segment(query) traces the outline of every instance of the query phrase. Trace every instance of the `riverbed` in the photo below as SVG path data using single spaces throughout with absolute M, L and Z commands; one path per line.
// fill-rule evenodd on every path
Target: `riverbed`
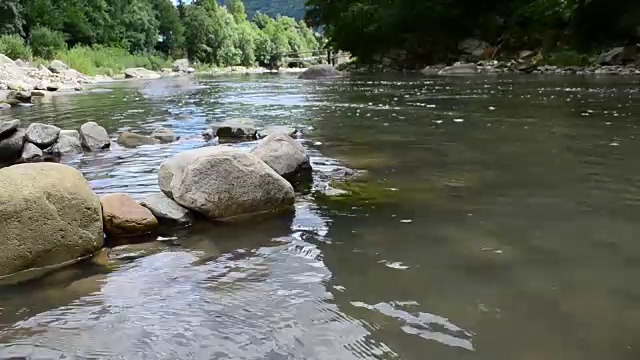
M 182 138 L 176 143 L 69 156 L 61 160 L 81 171 L 97 194 L 125 192 L 137 199 L 158 191 L 157 170 L 161 162 L 175 153 L 204 145 L 200 135 L 207 125 L 232 117 L 252 117 L 267 125 L 286 124 L 301 128 L 318 180 L 342 165 L 367 173 L 345 186 L 353 195 L 336 198 L 321 194 L 319 182 L 297 196 L 296 214 L 244 225 L 201 224 L 191 229 L 165 232 L 157 241 L 119 249 L 108 267 L 84 263 L 22 285 L 0 288 L 0 358 L 67 359 L 454 359 L 567 360 L 636 359 L 640 357 L 640 291 L 635 283 L 640 275 L 640 165 L 640 77 L 505 76 L 433 77 L 387 75 L 315 82 L 298 80 L 292 75 L 265 74 L 245 76 L 200 76 L 110 84 L 85 94 L 53 97 L 43 104 L 0 113 L 0 121 L 16 117 L 24 122 L 52 123 L 64 129 L 76 129 L 88 120 L 100 123 L 114 138 L 122 131 L 149 133 L 158 125 L 172 129 Z

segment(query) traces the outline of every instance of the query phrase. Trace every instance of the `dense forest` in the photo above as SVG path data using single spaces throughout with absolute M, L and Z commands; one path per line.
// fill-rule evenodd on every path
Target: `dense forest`
M 307 0 L 307 21 L 314 26 L 324 25 L 331 45 L 336 48 L 349 51 L 361 61 L 376 63 L 387 57 L 407 67 L 420 66 L 430 63 L 450 61 L 453 54 L 457 53 L 459 41 L 466 38 L 482 39 L 505 53 L 522 50 L 539 50 L 545 54 L 556 52 L 590 54 L 613 46 L 634 45 L 640 41 L 640 0 L 411 0 Z
M 258 12 L 266 14 L 273 17 L 280 15 L 292 17 L 298 20 L 304 18 L 305 8 L 305 0 L 246 0 L 244 1 L 248 15 L 252 15 Z
M 0 0 L 0 52 L 14 58 L 27 58 L 34 57 L 51 59 L 61 52 L 80 49 L 87 53 L 93 50 L 108 54 L 115 53 L 104 49 L 120 49 L 132 54 L 157 58 L 180 58 L 186 56 L 197 63 L 221 66 L 237 65 L 252 66 L 278 66 L 287 57 L 306 57 L 319 52 L 321 39 L 303 22 L 282 16 L 273 18 L 258 12 L 249 20 L 242 0 L 229 0 L 224 7 L 215 0 L 174 1 L 170 0 Z

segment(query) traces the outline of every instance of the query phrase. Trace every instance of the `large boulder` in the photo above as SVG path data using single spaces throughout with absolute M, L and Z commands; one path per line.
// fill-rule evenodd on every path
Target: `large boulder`
M 99 201 L 80 172 L 68 166 L 54 163 L 38 163 L 36 164 L 22 164 L 0 169 L 0 236 L 0 276 L 6 275 L 31 268 L 38 268 L 68 262 L 97 252 L 103 246 L 103 236 L 102 213 Z
M 257 132 L 257 137 L 261 139 L 266 137 L 272 134 L 276 134 L 280 133 L 285 134 L 291 137 L 296 137 L 302 133 L 299 130 L 293 127 L 284 125 L 277 125 L 273 126 L 269 126 Z
M 176 141 L 178 138 L 175 133 L 171 130 L 163 127 L 158 127 L 160 128 L 157 128 L 152 132 L 150 136 L 153 138 L 157 139 L 162 143 L 170 143 Z
M 27 140 L 31 143 L 36 145 L 42 149 L 44 149 L 54 144 L 58 138 L 61 131 L 61 129 L 56 126 L 52 125 L 37 123 L 32 123 L 27 127 L 26 134 Z
M 178 59 L 173 62 L 172 70 L 175 72 L 188 72 L 189 66 L 189 60 L 187 59 Z
M 217 146 L 197 149 L 180 153 L 165 161 L 159 169 L 159 184 L 162 191 L 180 205 L 214 219 L 224 219 L 238 216 L 277 210 L 289 207 L 294 203 L 294 191 L 292 186 L 265 163 L 250 153 L 234 148 Z
M 18 129 L 7 137 L 1 140 L 0 141 L 0 164 L 5 164 L 14 162 L 20 158 L 22 151 L 22 149 L 26 139 L 26 131 L 23 129 Z
M 332 66 L 325 64 L 323 65 L 316 65 L 309 68 L 299 75 L 299 79 L 310 80 L 316 79 L 331 78 L 336 78 L 342 76 L 342 73 Z
M 55 154 L 76 153 L 83 151 L 82 144 L 79 132 L 76 130 L 62 130 L 55 144 L 51 147 L 50 152 Z
M 478 39 L 468 38 L 461 41 L 458 46 L 458 49 L 464 53 L 473 57 L 474 58 L 479 59 L 483 57 L 485 51 L 490 48 L 490 44 L 484 41 Z
M 103 195 L 100 199 L 101 200 L 104 223 L 104 232 L 109 237 L 118 237 L 139 236 L 147 234 L 156 229 L 158 225 L 158 221 L 148 209 L 139 204 L 127 194 L 119 193 Z
M 446 67 L 439 71 L 438 75 L 467 75 L 474 74 L 478 73 L 478 68 L 476 64 L 472 63 L 457 63 L 453 65 Z
M 235 119 L 230 119 L 218 124 L 211 125 L 210 127 L 218 138 L 232 138 L 253 139 L 257 138 L 256 122 L 252 119 L 248 118 L 233 118 Z
M 280 133 L 274 133 L 261 140 L 257 147 L 250 152 L 263 161 L 280 175 L 290 182 L 295 184 L 306 181 L 311 179 L 312 168 L 306 150 L 297 142 L 286 134 Z
M 63 70 L 68 70 L 69 68 L 65 63 L 59 60 L 54 60 L 50 63 L 48 71 L 49 70 L 53 73 L 61 73 L 65 71 Z
M 16 119 L 16 120 L 5 121 L 5 122 L 0 123 L 0 139 L 3 139 L 9 136 L 15 132 L 20 125 L 21 121 Z
M 150 145 L 159 144 L 160 140 L 152 137 L 138 134 L 129 132 L 124 132 L 119 135 L 117 142 L 118 144 L 124 147 L 130 148 L 134 148 L 143 145 Z
M 88 150 L 92 151 L 104 149 L 108 149 L 110 146 L 110 141 L 109 136 L 106 130 L 95 122 L 87 122 L 81 126 L 80 131 L 79 131 L 83 147 Z
M 162 76 L 158 73 L 154 71 L 143 68 L 129 68 L 125 70 L 125 78 L 132 79 L 144 79 L 148 80 L 157 79 L 161 77 Z
M 0 65 L 15 65 L 14 61 L 5 55 L 4 54 L 0 54 Z
M 191 211 L 178 204 L 163 193 L 158 193 L 147 196 L 140 204 L 150 210 L 153 215 L 162 223 L 165 222 L 172 225 L 187 226 L 193 224 L 193 215 Z
M 622 65 L 629 62 L 633 61 L 638 52 L 638 46 L 628 46 L 626 47 L 617 47 L 610 50 L 599 55 L 598 59 L 598 63 L 602 65 Z

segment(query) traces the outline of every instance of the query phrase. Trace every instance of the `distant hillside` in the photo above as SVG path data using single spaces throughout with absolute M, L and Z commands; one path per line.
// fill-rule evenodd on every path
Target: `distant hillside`
M 305 0 L 244 0 L 246 10 L 249 17 L 253 16 L 255 12 L 259 11 L 273 17 L 279 14 L 282 15 L 292 17 L 298 20 L 304 18 L 304 6 Z

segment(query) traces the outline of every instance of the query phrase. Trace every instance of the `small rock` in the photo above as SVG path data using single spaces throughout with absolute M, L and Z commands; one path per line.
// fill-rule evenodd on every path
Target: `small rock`
M 106 130 L 95 122 L 87 122 L 81 126 L 80 131 L 80 135 L 83 147 L 88 150 L 91 151 L 106 149 L 110 148 L 110 141 L 109 136 Z
M 103 195 L 100 199 L 102 206 L 104 226 L 104 231 L 107 236 L 115 237 L 138 236 L 147 234 L 156 229 L 158 225 L 158 221 L 148 209 L 140 205 L 127 194 L 120 193 Z
M 537 65 L 530 62 L 521 62 L 515 65 L 515 69 L 521 72 L 527 73 L 531 73 L 537 69 Z
M 157 139 L 162 143 L 170 143 L 176 141 L 178 138 L 172 130 L 162 127 L 158 127 L 160 128 L 157 128 L 152 132 L 151 137 Z
M 196 69 L 192 67 L 188 67 L 186 72 L 190 74 L 195 73 L 196 71 Z
M 53 73 L 61 73 L 65 70 L 68 70 L 69 68 L 65 63 L 59 60 L 54 60 L 50 63 L 49 70 Z
M 5 102 L 0 102 L 0 110 L 6 110 L 11 108 L 11 104 L 9 104 Z
M 202 134 L 203 137 L 205 141 L 210 141 L 216 138 L 214 129 L 208 128 Z
M 191 211 L 183 207 L 162 193 L 148 195 L 140 204 L 150 210 L 157 219 L 161 222 L 165 221 L 175 225 L 186 226 L 193 224 L 193 215 Z
M 58 84 L 49 84 L 46 86 L 46 90 L 52 92 L 58 91 L 60 89 L 60 85 Z
M 20 59 L 16 59 L 14 62 L 15 65 L 21 68 L 24 68 L 29 66 L 24 62 L 24 61 Z
M 0 163 L 8 163 L 13 162 L 19 159 L 22 152 L 22 149 L 25 142 L 25 138 L 26 132 L 24 129 L 17 129 L 13 134 L 6 138 L 0 141 Z
M 312 169 L 309 158 L 304 148 L 297 142 L 286 134 L 280 133 L 274 133 L 261 140 L 257 147 L 250 152 L 263 161 L 280 175 L 290 182 L 294 184 L 310 180 Z
M 14 99 L 22 103 L 29 103 L 31 102 L 32 94 L 30 91 L 11 91 L 8 96 L 8 100 Z
M 518 59 L 523 60 L 530 60 L 538 54 L 534 51 L 528 50 L 523 50 L 519 52 L 518 53 Z
M 34 144 L 43 149 L 48 147 L 55 143 L 59 136 L 61 129 L 55 126 L 46 124 L 37 123 L 33 123 L 28 126 L 26 133 L 26 137 L 29 142 Z
M 122 132 L 117 139 L 117 143 L 125 147 L 130 148 L 134 148 L 143 145 L 150 145 L 159 144 L 161 140 L 147 136 L 129 132 Z
M 37 97 L 45 97 L 46 95 L 47 94 L 43 91 L 39 90 L 33 90 L 32 92 L 31 90 L 31 95 Z
M 254 119 L 244 118 L 237 118 L 225 121 L 219 124 L 212 125 L 211 128 L 219 138 L 241 138 L 256 139 L 257 135 L 256 125 Z
M 48 69 L 48 68 L 41 64 L 38 69 L 41 74 L 45 76 L 50 76 L 54 74 Z
M 33 144 L 27 142 L 24 146 L 23 151 L 22 149 L 21 159 L 28 162 L 38 159 L 41 159 L 43 155 L 43 151 L 40 148 Z
M 0 123 L 0 139 L 3 139 L 9 136 L 14 133 L 21 124 L 21 120 L 9 120 L 11 121 L 7 121 Z

